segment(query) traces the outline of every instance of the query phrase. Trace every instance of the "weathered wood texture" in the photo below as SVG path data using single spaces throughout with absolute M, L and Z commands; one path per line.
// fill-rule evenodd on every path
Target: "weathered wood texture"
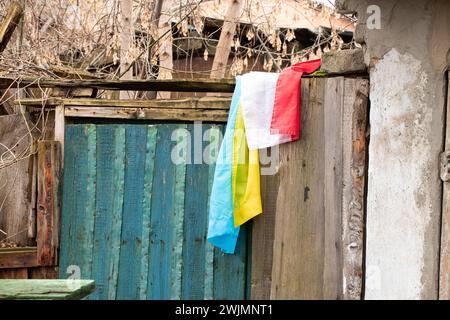
M 226 122 L 230 103 L 230 98 L 210 97 L 205 97 L 201 98 L 193 98 L 173 100 L 151 100 L 145 101 L 127 100 L 71 99 L 50 99 L 44 103 L 47 108 L 55 108 L 55 139 L 63 144 L 64 128 L 64 117 L 77 117 L 123 119 L 150 120 L 200 121 L 219 122 Z M 41 109 L 43 101 L 39 99 L 20 100 L 20 104 Z
M 28 243 L 27 235 L 28 225 L 28 218 L 30 207 L 30 181 L 29 176 L 32 170 L 31 163 L 27 157 L 7 167 L 0 170 L 0 229 L 6 232 L 6 236 L 0 232 L 0 241 L 8 237 L 7 241 L 12 241 L 22 246 L 26 246 Z M 16 157 L 25 154 L 27 148 L 31 143 L 32 138 L 29 136 L 23 115 L 9 115 L 7 116 L 0 116 L 0 140 L 4 146 L 0 146 L 0 154 L 4 154 L 4 158 L 13 156 L 6 150 L 10 149 Z
M 9 7 L 8 11 L 5 17 L 0 23 L 0 53 L 2 53 L 6 47 L 13 33 L 21 18 L 23 14 L 23 9 L 21 5 L 17 1 L 13 1 Z
M 44 105 L 49 108 L 53 108 L 59 105 L 63 105 L 67 107 L 90 107 L 97 108 L 106 107 L 129 108 L 140 108 L 145 109 L 149 108 L 162 109 L 194 109 L 217 110 L 228 110 L 231 102 L 231 98 L 219 97 L 205 97 L 197 98 L 192 98 L 173 99 L 163 100 L 117 100 L 95 99 L 87 99 L 83 98 L 77 99 L 72 99 L 50 98 L 44 101 L 41 99 L 23 99 L 15 102 L 27 106 L 32 106 L 40 108 Z
M 25 300 L 75 300 L 84 298 L 95 291 L 95 282 L 92 280 L 29 280 L 0 280 L 0 300 L 12 300 L 16 299 Z
M 13 268 L 11 269 L 0 269 L 0 279 L 27 279 L 28 277 L 28 269 L 26 268 Z
M 59 141 L 41 141 L 38 145 L 38 168 L 37 227 L 37 235 L 36 239 L 37 245 L 37 253 L 38 263 L 42 266 L 49 266 L 57 264 L 59 241 L 60 209 L 60 186 L 61 164 L 61 150 Z
M 37 255 L 37 249 L 34 247 L 24 247 L 22 248 L 6 248 L 0 249 L 0 269 L 25 268 L 38 266 Z
M 261 190 L 263 209 L 263 214 L 254 218 L 252 226 L 252 252 L 257 253 L 252 255 L 251 286 L 251 300 L 269 299 L 270 297 L 272 274 L 273 248 L 275 225 L 275 219 L 276 207 L 279 185 L 279 174 L 274 175 L 265 175 L 261 177 Z
M 280 146 L 279 184 L 276 209 L 271 291 L 270 298 L 275 299 L 361 299 L 363 216 L 364 171 L 366 143 L 365 137 L 367 109 L 367 80 L 357 79 L 330 78 L 328 79 L 310 79 L 302 81 L 301 119 L 302 135 L 299 141 Z M 345 186 L 343 180 L 348 182 Z
M 50 266 L 46 267 L 41 267 L 29 268 L 28 271 L 28 278 L 31 279 L 58 279 L 59 269 L 58 267 Z
M 442 216 L 441 241 L 440 252 L 440 267 L 439 290 L 439 300 L 450 300 L 450 181 L 443 182 L 443 193 Z M 447 116 L 445 140 L 445 151 L 450 151 L 450 81 L 449 83 L 447 103 Z M 450 73 L 447 73 L 447 82 L 450 78 Z
M 65 117 L 96 118 L 127 119 L 144 120 L 161 120 L 184 121 L 197 121 L 220 122 L 226 121 L 228 114 L 227 110 L 222 110 L 174 109 L 152 109 L 148 108 L 144 109 L 130 108 L 104 107 L 96 110 L 89 107 L 65 107 Z
M 234 79 L 229 79 L 211 80 L 207 79 L 203 80 L 182 79 L 155 80 L 151 79 L 141 80 L 74 80 L 63 80 L 43 79 L 39 81 L 33 79 L 23 78 L 18 84 L 16 79 L 12 78 L 0 77 L 0 89 L 7 89 L 14 83 L 16 86 L 34 88 L 38 87 L 45 88 L 59 87 L 60 88 L 92 88 L 108 90 L 133 90 L 146 91 L 203 92 L 233 92 L 235 84 Z
M 206 240 L 209 192 L 212 185 L 213 167 L 196 158 L 203 155 L 202 151 L 209 150 L 216 157 L 223 126 L 204 124 L 200 130 L 192 124 L 142 124 L 120 125 L 69 124 L 66 128 L 66 136 L 60 264 L 60 278 L 67 277 L 67 268 L 72 265 L 80 266 L 81 277 L 95 279 L 98 288 L 91 299 L 242 299 L 246 298 L 247 240 L 246 227 L 242 228 L 236 255 L 225 255 L 214 249 Z M 178 140 L 199 136 L 201 141 L 207 133 L 215 139 L 206 139 L 199 148 L 192 140 L 186 140 L 191 149 L 179 149 Z M 173 164 L 172 154 L 187 157 L 187 163 Z M 174 129 L 178 132 L 174 140 Z
M 344 299 L 360 299 L 363 294 L 362 290 L 364 275 L 363 262 L 365 219 L 365 191 L 367 171 L 368 134 L 368 104 L 369 82 L 355 79 L 345 79 L 343 98 L 342 144 L 343 152 L 343 163 L 342 180 L 343 184 L 342 221 L 343 277 Z

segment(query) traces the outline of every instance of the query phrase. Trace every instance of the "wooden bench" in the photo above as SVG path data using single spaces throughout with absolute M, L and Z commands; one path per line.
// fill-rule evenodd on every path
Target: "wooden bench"
M 95 284 L 94 280 L 69 280 L 25 279 L 15 280 L 17 279 L 8 279 L 6 280 L 0 280 L 0 300 L 13 300 L 17 299 L 26 300 L 75 300 L 85 298 L 95 290 Z

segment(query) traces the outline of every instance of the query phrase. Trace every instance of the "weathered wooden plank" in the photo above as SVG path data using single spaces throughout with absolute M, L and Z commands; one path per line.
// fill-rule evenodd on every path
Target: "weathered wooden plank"
M 27 236 L 29 240 L 36 240 L 36 228 L 37 224 L 36 220 L 37 212 L 37 188 L 38 166 L 38 158 L 36 154 L 33 154 L 30 158 L 29 164 L 30 168 L 31 175 L 29 176 L 30 182 L 29 200 L 29 204 L 28 225 Z
M 324 226 L 325 220 L 324 209 L 324 119 L 323 98 L 324 82 L 314 79 L 302 82 L 301 120 L 302 138 L 296 142 L 280 145 L 280 184 L 277 201 L 271 293 L 271 299 L 324 299 Z
M 79 280 L 75 282 L 68 280 L 38 280 L 0 280 L 0 300 L 6 299 L 8 300 L 19 299 L 42 300 L 40 299 L 51 300 L 72 300 L 84 298 L 95 290 L 95 284 L 93 280 Z
M 118 187 L 115 183 L 114 179 L 117 174 L 115 171 L 115 159 L 117 143 L 116 139 L 117 135 L 116 131 L 119 130 L 119 126 L 113 125 L 97 125 L 97 168 L 96 193 L 95 226 L 94 232 L 93 265 L 92 269 L 93 279 L 95 280 L 97 289 L 90 297 L 90 299 L 107 299 L 108 296 L 112 265 L 115 256 L 118 255 L 119 251 L 114 251 L 115 247 L 112 246 L 113 228 L 115 221 L 113 217 L 114 211 L 114 197 L 122 197 L 122 194 L 117 194 L 114 190 Z
M 20 105 L 42 107 L 42 106 L 50 108 L 60 105 L 71 106 L 87 106 L 96 108 L 99 107 L 110 107 L 133 108 L 159 108 L 168 109 L 172 108 L 179 109 L 195 109 L 228 110 L 232 99 L 228 97 L 193 97 L 178 99 L 145 100 L 122 100 L 100 99 L 88 99 L 84 98 L 70 99 L 56 98 L 52 97 L 47 99 L 32 99 L 32 98 L 16 100 L 15 103 Z
M 126 157 L 124 183 L 124 193 L 122 223 L 121 244 L 118 279 L 117 296 L 118 299 L 139 299 L 140 293 L 140 276 L 142 245 L 143 197 L 144 199 L 144 175 L 141 170 L 145 167 L 145 158 L 147 131 L 145 126 L 140 126 L 126 125 L 126 145 L 125 149 Z
M 152 201 L 151 211 L 152 211 L 151 221 L 150 250 L 150 260 L 148 280 L 148 299 L 169 299 L 171 296 L 171 280 L 174 275 L 171 261 L 173 237 L 174 220 L 172 217 L 175 213 L 174 193 L 176 181 L 175 176 L 176 169 L 171 158 L 173 148 L 175 144 L 171 139 L 174 126 L 169 124 L 158 125 L 158 131 L 154 175 L 154 182 L 158 181 L 158 188 L 154 189 L 152 197 L 159 201 Z
M 171 216 L 171 227 L 172 237 L 171 242 L 170 281 L 170 300 L 179 300 L 182 296 L 182 269 L 184 261 L 183 260 L 183 244 L 184 231 L 183 227 L 185 210 L 185 196 L 186 174 L 186 166 L 188 159 L 188 151 L 184 151 L 180 157 L 181 163 L 175 163 L 175 179 L 173 188 L 174 202 L 173 214 Z M 185 141 L 190 141 L 191 137 L 188 133 L 186 124 L 175 126 L 175 130 L 185 130 Z
M 213 284 L 214 282 L 213 294 L 215 300 L 244 300 L 246 297 L 247 263 L 247 231 L 248 225 L 244 224 L 241 227 L 235 252 L 233 255 L 222 253 L 219 249 L 215 248 L 214 261 L 214 273 Z
M 62 104 L 58 104 L 55 108 L 55 123 L 54 136 L 54 140 L 59 142 L 60 144 L 62 158 L 61 161 L 61 166 L 63 166 L 64 155 L 65 129 L 65 112 L 64 105 Z
M 273 252 L 273 248 L 275 225 L 276 206 L 279 186 L 279 173 L 272 175 L 265 175 L 261 176 L 261 193 L 262 197 L 263 213 L 254 218 L 252 225 L 252 251 L 258 254 L 252 254 L 251 287 L 251 299 L 256 300 L 261 300 L 269 299 L 270 295 L 272 276 Z
M 97 160 L 97 140 L 96 125 L 86 125 L 85 130 L 87 137 L 87 165 L 86 196 L 86 202 L 84 205 L 84 213 L 78 217 L 78 221 L 83 227 L 85 241 L 82 241 L 80 245 L 81 252 L 81 256 L 83 260 L 82 273 L 82 279 L 92 279 L 92 273 L 94 239 L 95 215 L 96 192 Z
M 450 300 L 450 182 L 446 180 L 443 184 L 442 224 L 441 231 L 440 260 L 439 292 L 439 300 Z M 450 77 L 450 71 L 447 74 L 447 80 L 449 87 L 447 93 L 447 117 L 446 122 L 445 145 L 445 151 L 450 151 Z
M 323 232 L 324 236 L 324 251 L 323 297 L 326 299 L 340 299 L 343 297 L 342 282 L 342 199 L 343 153 L 342 126 L 344 91 L 344 77 L 336 77 L 338 78 L 322 79 L 325 83 L 323 111 L 324 121 L 324 141 L 325 145 L 324 152 L 324 228 Z
M 0 232 L 0 241 L 7 237 L 7 241 L 14 242 L 21 246 L 25 246 L 29 245 L 27 236 L 28 224 L 28 217 L 30 209 L 30 195 L 29 178 L 30 162 L 28 158 L 24 158 L 5 167 L 0 170 L 0 229 L 4 231 L 6 235 Z M 27 126 L 24 117 L 20 114 L 12 115 L 0 116 L 0 141 L 3 143 L 0 146 L 0 154 L 5 154 L 0 161 L 4 166 L 15 157 L 20 158 L 27 155 L 28 149 L 32 143 L 32 138 L 29 134 Z
M 91 80 L 64 80 L 42 79 L 38 82 L 34 79 L 24 78 L 16 84 L 17 79 L 5 77 L 0 77 L 0 89 L 6 89 L 14 83 L 20 87 L 34 87 L 49 88 L 53 87 L 68 88 L 93 88 L 107 90 L 125 90 L 148 91 L 195 92 L 234 92 L 235 79 L 222 79 L 216 80 L 206 79 L 202 80 L 196 79 L 178 79 L 156 80 L 152 79 L 140 80 L 99 80 L 95 79 Z
M 23 268 L 33 267 L 38 266 L 37 253 L 37 248 L 33 247 L 28 248 L 10 248 L 0 249 L 0 269 Z
M 111 222 L 111 236 L 108 240 L 108 246 L 110 247 L 111 257 L 111 262 L 109 266 L 108 299 L 115 299 L 117 291 L 118 276 L 120 252 L 121 248 L 121 234 L 123 209 L 124 189 L 125 159 L 126 158 L 125 151 L 125 127 L 118 125 L 115 129 L 113 172 L 113 198 Z
M 30 268 L 28 269 L 29 279 L 58 279 L 59 269 L 60 268 L 52 266 L 48 266 L 46 267 L 42 267 Z
M 155 161 L 155 156 L 157 140 L 157 126 L 153 125 L 147 126 L 147 141 L 145 159 L 144 184 L 144 189 L 142 231 L 142 242 L 140 287 L 140 299 L 145 300 L 147 296 L 148 270 L 150 261 L 149 247 L 151 228 L 151 210 L 153 186 L 153 181 Z
M 62 210 L 61 233 L 62 238 L 61 241 L 60 278 L 67 278 L 67 272 L 73 272 L 73 270 L 68 270 L 68 266 L 76 266 L 79 270 L 82 279 L 90 279 L 92 274 L 95 208 L 96 158 L 96 129 L 95 125 L 69 125 L 66 139 L 70 147 L 65 150 L 68 167 L 64 171 L 64 184 Z
M 203 299 L 205 294 L 205 285 L 204 281 L 206 264 L 205 259 L 206 251 L 205 247 L 206 243 L 205 235 L 206 235 L 208 204 L 208 195 L 209 187 L 208 183 L 209 175 L 209 169 L 207 164 L 203 162 L 199 163 L 194 163 L 195 153 L 193 146 L 190 157 L 192 164 L 187 165 L 186 172 L 186 181 L 184 229 L 182 291 L 182 298 L 189 299 Z M 203 140 L 202 130 L 200 126 L 193 125 L 189 125 L 188 129 L 195 143 Z M 206 130 L 211 126 L 207 125 L 202 126 Z M 200 151 L 201 156 L 203 156 L 203 147 Z M 205 142 L 202 146 L 206 146 Z
M 210 142 L 208 152 L 206 152 L 206 148 L 204 154 L 209 157 L 208 182 L 208 197 L 207 212 L 205 224 L 205 235 L 207 234 L 210 203 L 210 199 L 215 170 L 215 166 L 223 136 L 224 126 L 213 125 L 209 131 L 208 138 Z M 204 262 L 205 266 L 204 281 L 204 300 L 212 300 L 214 296 L 214 246 L 207 241 L 205 243 L 205 255 Z
M 59 141 L 42 141 L 38 143 L 38 190 L 37 231 L 36 241 L 37 245 L 37 257 L 39 265 L 46 266 L 57 265 L 58 258 L 60 215 L 61 208 L 60 187 L 61 163 L 61 151 Z
M 3 19 L 0 24 L 0 53 L 2 53 L 6 47 L 15 29 L 23 15 L 23 8 L 18 1 L 14 1 L 9 5 L 8 11 Z
M 0 269 L 0 279 L 28 279 L 28 268 L 14 268 L 12 269 Z M 1 287 L 1 282 L 0 284 L 0 289 Z M 0 280 L 0 281 L 4 281 L 2 280 Z
M 368 80 L 346 78 L 343 97 L 343 123 L 342 127 L 343 137 L 343 168 L 342 231 L 343 266 L 343 299 L 362 299 L 364 238 L 365 212 L 365 190 L 367 166 L 366 158 L 368 142 L 367 134 L 368 124 L 368 104 L 369 84 Z
M 140 108 L 128 108 L 106 107 L 98 108 L 94 109 L 90 107 L 65 107 L 65 117 L 72 117 L 104 118 L 121 119 L 150 120 L 172 120 L 195 121 L 197 120 L 215 122 L 226 122 L 229 113 L 225 110 L 211 110 L 189 109 L 184 109 Z

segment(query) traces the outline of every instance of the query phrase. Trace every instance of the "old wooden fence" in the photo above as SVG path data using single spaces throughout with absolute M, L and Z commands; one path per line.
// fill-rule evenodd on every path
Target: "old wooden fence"
M 222 255 L 205 243 L 208 195 L 214 166 L 204 164 L 173 165 L 168 157 L 173 144 L 169 132 L 176 128 L 184 128 L 192 132 L 192 121 L 203 120 L 207 129 L 223 130 L 230 98 L 194 98 L 164 101 L 118 101 L 95 99 L 49 99 L 43 108 L 55 114 L 54 140 L 60 141 L 64 156 L 64 179 L 59 264 L 61 277 L 78 276 L 96 279 L 98 288 L 94 298 L 162 298 L 347 299 L 361 299 L 364 274 L 363 256 L 364 242 L 364 194 L 366 170 L 368 80 L 362 78 L 331 77 L 302 79 L 302 135 L 299 141 L 280 146 L 278 172 L 262 178 L 263 214 L 254 220 L 248 233 L 243 229 L 237 255 Z M 41 112 L 42 100 L 21 101 L 31 111 Z M 105 84 L 83 82 L 80 86 L 105 88 Z M 117 83 L 110 83 L 106 89 L 125 89 Z M 63 82 L 63 86 L 76 87 L 81 83 Z M 228 91 L 233 86 L 229 84 L 219 91 Z

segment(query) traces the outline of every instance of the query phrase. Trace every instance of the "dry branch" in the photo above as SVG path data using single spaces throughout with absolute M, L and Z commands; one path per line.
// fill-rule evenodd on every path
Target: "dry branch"
M 11 37 L 23 14 L 23 8 L 18 2 L 14 1 L 10 6 L 8 11 L 4 19 L 0 25 L 0 54 L 5 49 Z

